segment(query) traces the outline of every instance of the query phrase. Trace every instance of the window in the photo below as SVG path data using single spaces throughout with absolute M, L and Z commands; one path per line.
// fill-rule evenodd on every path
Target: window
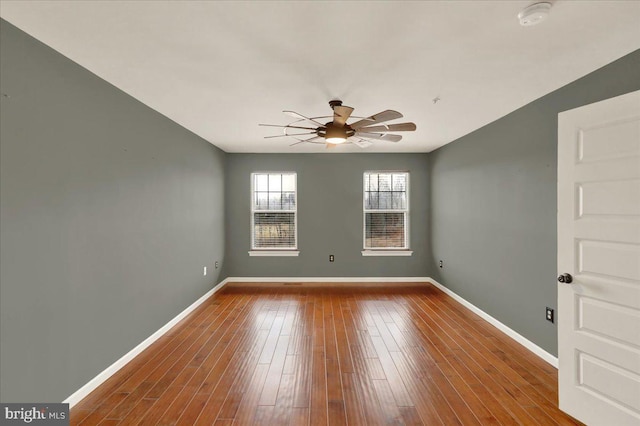
M 297 226 L 296 173 L 252 173 L 252 217 L 251 221 L 252 243 L 252 250 L 249 255 L 297 255 Z
M 364 177 L 364 196 L 363 200 L 364 226 L 364 248 L 363 255 L 410 255 L 408 238 L 409 188 L 409 172 L 365 172 Z

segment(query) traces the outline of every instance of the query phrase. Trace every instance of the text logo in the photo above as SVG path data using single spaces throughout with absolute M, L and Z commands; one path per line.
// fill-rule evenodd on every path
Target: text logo
M 35 404 L 29 403 L 25 404 L 19 403 L 2 403 L 0 406 L 0 426 L 9 425 L 20 425 L 31 424 L 41 426 L 69 426 L 69 405 L 62 403 L 39 403 Z

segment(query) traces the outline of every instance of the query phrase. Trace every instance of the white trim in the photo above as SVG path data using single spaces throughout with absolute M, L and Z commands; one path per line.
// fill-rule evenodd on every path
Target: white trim
M 260 282 L 268 283 L 279 282 L 296 282 L 316 282 L 339 283 L 355 283 L 378 282 L 422 282 L 427 283 L 431 282 L 431 278 L 427 277 L 230 277 L 225 280 L 226 283 L 241 282 L 253 283 Z
M 129 362 L 161 337 L 180 321 L 193 311 L 215 293 L 224 287 L 230 281 L 227 278 L 219 283 L 158 330 L 92 379 L 62 402 L 69 404 L 69 408 L 71 408 L 83 399 L 90 393 L 103 383 Z
M 537 345 L 507 326 L 455 293 L 432 278 L 428 280 L 436 287 L 473 312 L 511 338 L 548 363 L 558 369 L 558 358 L 547 352 L 542 348 Z
M 413 251 L 409 250 L 361 250 L 362 256 L 412 256 Z
M 255 256 L 276 257 L 286 257 L 299 256 L 300 251 L 294 250 L 252 250 L 248 252 L 249 256 Z

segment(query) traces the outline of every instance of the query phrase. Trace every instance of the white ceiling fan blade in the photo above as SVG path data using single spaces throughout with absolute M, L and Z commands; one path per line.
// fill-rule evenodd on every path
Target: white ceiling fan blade
M 354 109 L 352 107 L 337 105 L 333 107 L 334 114 L 333 119 L 333 123 L 338 125 L 341 127 L 343 126 L 351 115 Z
M 291 146 L 297 145 L 303 143 L 305 143 L 324 144 L 324 138 L 317 136 L 306 139 L 298 139 L 298 142 L 296 142 L 290 145 Z
M 302 115 L 298 113 L 293 111 L 288 111 L 286 110 L 282 112 L 284 113 L 295 118 L 299 118 L 300 119 L 309 121 L 322 127 L 326 125 L 311 118 Z
M 402 135 L 388 134 L 372 133 L 360 132 L 356 132 L 355 136 L 363 138 L 370 139 L 382 140 L 392 142 L 398 142 L 402 139 Z
M 310 134 L 315 134 L 315 132 L 306 132 L 308 133 L 289 134 L 278 135 L 270 136 L 266 136 L 263 138 L 268 139 L 272 138 L 289 137 L 302 136 Z
M 275 127 L 284 128 L 304 129 L 305 130 L 316 130 L 316 128 L 299 126 L 289 125 L 283 125 L 263 124 L 259 124 L 259 126 Z
M 383 133 L 391 131 L 416 131 L 416 124 L 409 122 L 405 123 L 391 124 L 386 125 L 384 124 L 376 126 L 366 127 L 359 128 L 359 131 L 363 132 L 376 133 Z
M 367 126 L 376 124 L 404 117 L 402 114 L 396 111 L 390 110 L 387 110 L 363 119 L 351 124 L 351 128 L 356 129 Z
M 415 131 L 417 127 L 416 127 L 415 123 L 411 122 L 407 122 L 405 123 L 389 124 L 387 126 L 390 131 Z

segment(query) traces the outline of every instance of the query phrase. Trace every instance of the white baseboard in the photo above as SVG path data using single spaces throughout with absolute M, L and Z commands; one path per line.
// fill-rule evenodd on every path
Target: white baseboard
M 229 280 L 225 279 L 219 283 L 158 330 L 130 351 L 100 373 L 62 402 L 68 403 L 71 408 L 108 379 L 129 362 L 157 340 L 161 337 L 180 321 L 193 311 L 215 293 L 224 287 Z
M 330 283 L 336 285 L 352 283 L 431 283 L 470 310 L 475 313 L 523 346 L 558 369 L 558 359 L 527 339 L 433 279 L 428 277 L 228 277 L 219 283 L 162 327 L 83 386 L 62 402 L 68 403 L 71 408 L 108 379 L 129 362 L 161 337 L 211 296 L 228 284 L 235 283 Z
M 302 283 L 319 283 L 323 282 L 332 283 L 378 283 L 401 282 L 422 282 L 427 283 L 432 280 L 428 277 L 230 277 L 226 279 L 226 283 L 235 283 L 239 282 L 246 283 L 287 283 L 291 282 Z
M 515 331 L 488 314 L 438 282 L 436 280 L 429 278 L 428 281 L 468 309 L 470 310 L 497 328 L 505 334 L 523 346 L 548 363 L 558 369 L 558 358 L 549 353 L 537 345 Z

